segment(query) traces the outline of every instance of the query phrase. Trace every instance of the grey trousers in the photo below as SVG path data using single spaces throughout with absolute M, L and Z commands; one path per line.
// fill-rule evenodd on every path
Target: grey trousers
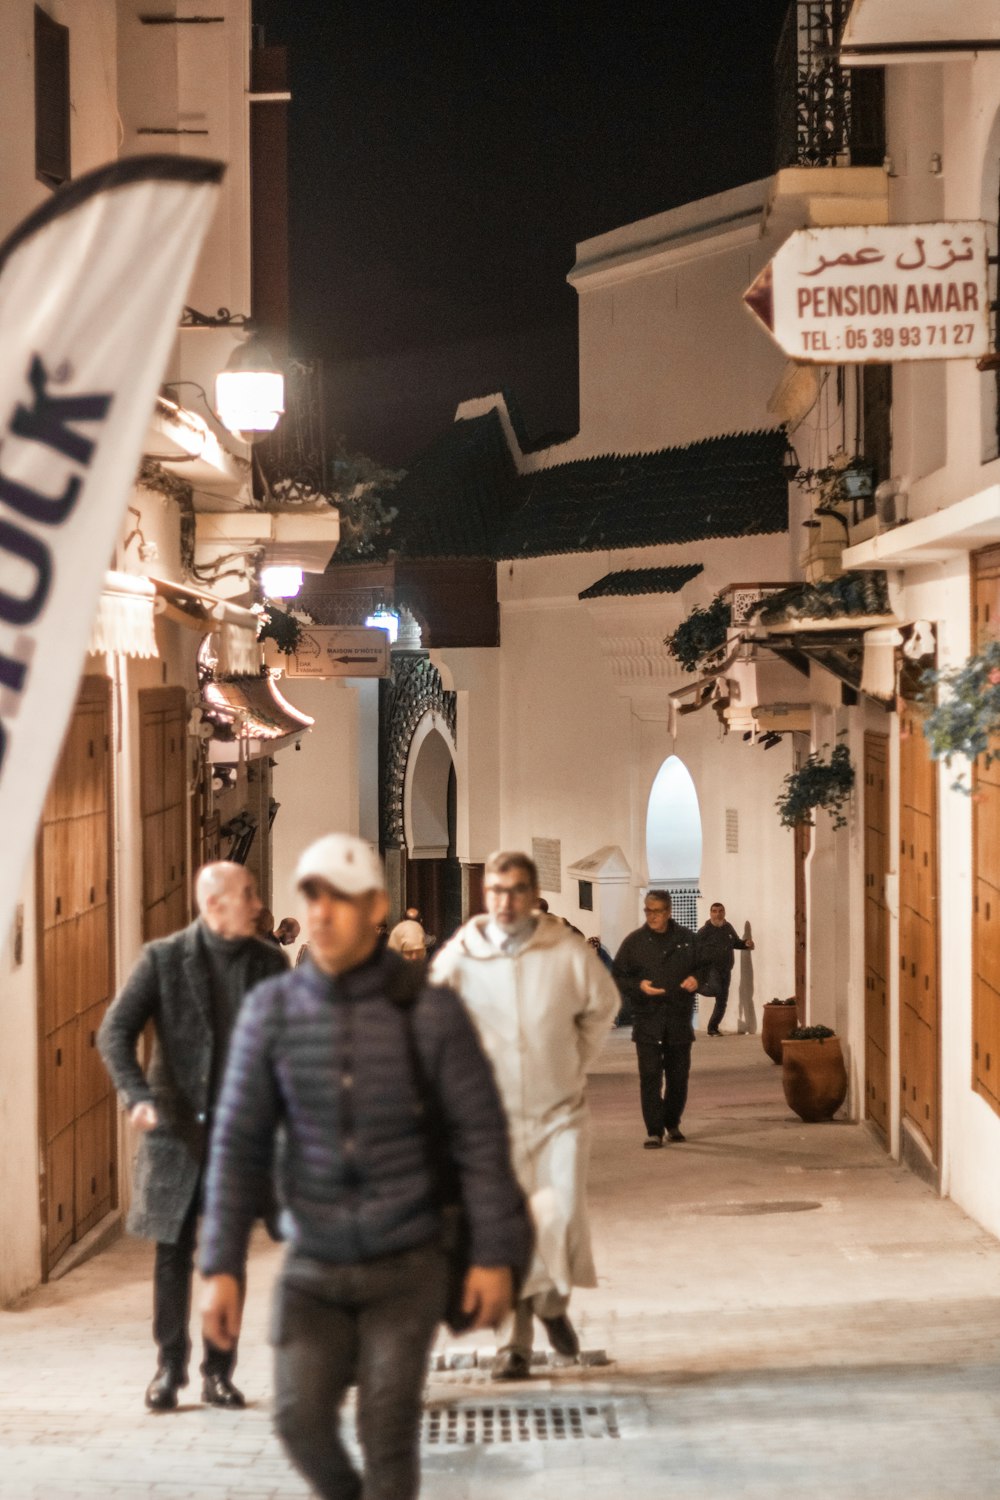
M 498 1331 L 498 1345 L 501 1350 L 513 1350 L 530 1360 L 533 1344 L 533 1323 L 535 1315 L 543 1319 L 552 1319 L 566 1313 L 570 1298 L 552 1288 L 546 1291 L 516 1302 L 513 1312 Z
M 271 1337 L 275 1353 L 275 1426 L 291 1460 L 323 1500 L 415 1500 L 419 1489 L 419 1434 L 428 1355 L 446 1300 L 446 1265 L 442 1251 L 435 1244 L 362 1263 L 335 1265 L 289 1254 L 275 1291 Z M 341 1439 L 339 1412 L 349 1385 L 357 1384 L 357 1423 L 365 1474 L 359 1475 Z

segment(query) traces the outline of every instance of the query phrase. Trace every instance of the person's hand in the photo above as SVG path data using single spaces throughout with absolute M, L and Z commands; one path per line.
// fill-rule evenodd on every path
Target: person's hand
M 745 940 L 745 945 L 746 949 L 751 950 L 755 947 L 754 941 L 751 937 Z
M 655 987 L 650 980 L 645 979 L 640 982 L 640 988 L 641 992 L 647 995 L 664 995 L 667 990 Z
M 201 1303 L 203 1336 L 206 1341 L 223 1350 L 232 1350 L 235 1346 L 240 1332 L 242 1312 L 242 1295 L 239 1281 L 230 1274 L 220 1274 L 205 1278 Z
M 682 981 L 680 987 L 690 993 L 695 993 L 698 989 L 698 980 L 693 976 L 689 976 Z
M 485 1267 L 472 1265 L 466 1275 L 463 1292 L 462 1311 L 473 1318 L 469 1329 L 496 1328 L 512 1309 L 514 1297 L 513 1279 L 510 1267 Z
M 128 1115 L 130 1124 L 139 1132 L 146 1133 L 156 1128 L 159 1122 L 155 1106 L 147 1101 L 141 1101 L 133 1106 Z

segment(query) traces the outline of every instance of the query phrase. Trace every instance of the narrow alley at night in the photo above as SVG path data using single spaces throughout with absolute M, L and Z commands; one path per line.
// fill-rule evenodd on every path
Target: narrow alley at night
M 498 1389 L 481 1367 L 433 1371 L 427 1388 L 422 1449 L 425 1494 L 439 1500 L 515 1495 L 550 1500 L 568 1492 L 616 1500 L 635 1487 L 656 1500 L 713 1500 L 735 1492 L 755 1500 L 793 1500 L 816 1491 L 840 1500 L 988 1496 L 997 1492 L 1000 1402 L 996 1291 L 1000 1249 L 994 1238 L 883 1154 L 864 1127 L 843 1121 L 804 1125 L 783 1104 L 780 1073 L 751 1035 L 696 1044 L 686 1144 L 644 1154 L 631 1047 L 620 1030 L 612 1034 L 590 1086 L 593 1119 L 592 1212 L 600 1287 L 577 1295 L 583 1357 L 604 1350 L 607 1366 L 538 1365 L 529 1383 Z M 297 1500 L 307 1494 L 270 1432 L 266 1302 L 280 1254 L 264 1240 L 251 1259 L 248 1325 L 239 1367 L 250 1408 L 243 1414 L 207 1410 L 192 1395 L 174 1415 L 140 1414 L 134 1397 L 148 1375 L 148 1248 L 120 1239 L 113 1248 L 29 1297 L 6 1321 L 0 1376 L 0 1491 L 7 1500 L 146 1500 Z M 486 1338 L 442 1335 L 436 1348 L 440 1360 L 465 1363 Z M 485 1413 L 492 1413 L 493 1441 L 483 1441 Z M 500 1420 L 503 1409 L 512 1413 L 508 1437 Z

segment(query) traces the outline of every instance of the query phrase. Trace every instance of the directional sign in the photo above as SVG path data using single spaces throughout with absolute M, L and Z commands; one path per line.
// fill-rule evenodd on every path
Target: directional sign
M 308 625 L 303 627 L 297 651 L 294 655 L 271 659 L 282 664 L 288 677 L 330 678 L 335 677 L 384 677 L 389 673 L 389 636 L 387 630 L 371 627 L 348 628 Z
M 839 227 L 797 230 L 787 239 L 744 296 L 744 300 L 788 355 L 798 361 L 823 364 L 874 363 L 980 357 L 990 349 L 987 226 L 979 220 L 901 225 Z

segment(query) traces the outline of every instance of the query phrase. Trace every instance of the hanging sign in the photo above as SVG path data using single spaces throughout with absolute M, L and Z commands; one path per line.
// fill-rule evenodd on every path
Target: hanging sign
M 744 295 L 743 299 L 788 355 L 797 361 L 823 364 L 876 363 L 980 357 L 990 349 L 987 225 L 979 220 L 902 225 L 838 227 L 800 230 L 792 233 Z
M 203 159 L 167 156 L 125 158 L 66 185 L 20 225 L 0 247 L 0 811 L 4 856 L 0 863 L 0 944 L 6 933 L 76 693 L 107 564 L 114 546 L 194 263 L 217 200 L 223 165 Z
M 289 677 L 331 678 L 336 677 L 386 677 L 389 672 L 389 631 L 375 627 L 351 628 L 307 625 L 303 627 L 295 654 L 283 655 L 268 651 L 268 664 L 282 666 Z

